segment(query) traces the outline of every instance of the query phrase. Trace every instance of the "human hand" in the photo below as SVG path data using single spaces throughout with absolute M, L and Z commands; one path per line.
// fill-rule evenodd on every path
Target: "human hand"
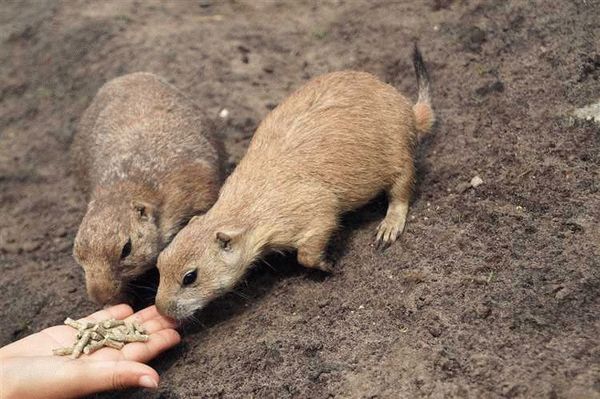
M 77 330 L 65 325 L 51 327 L 10 344 L 0 349 L 0 399 L 24 398 L 71 398 L 108 390 L 114 390 L 132 387 L 157 388 L 159 377 L 156 371 L 143 363 L 152 359 L 162 352 L 179 343 L 181 337 L 174 329 L 174 322 L 160 315 L 154 305 L 132 315 L 133 311 L 128 305 L 118 305 L 95 313 L 81 320 L 95 322 L 111 318 L 140 322 L 150 335 L 148 342 L 135 342 L 125 345 L 121 350 L 105 347 L 89 355 L 83 355 L 77 359 L 51 354 L 53 349 L 72 345 L 76 338 Z

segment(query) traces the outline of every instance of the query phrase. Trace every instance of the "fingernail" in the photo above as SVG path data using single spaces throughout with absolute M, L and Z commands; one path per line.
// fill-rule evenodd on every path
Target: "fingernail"
M 158 384 L 154 379 L 147 375 L 145 375 L 139 378 L 139 385 L 143 387 L 148 388 L 154 389 L 158 388 Z

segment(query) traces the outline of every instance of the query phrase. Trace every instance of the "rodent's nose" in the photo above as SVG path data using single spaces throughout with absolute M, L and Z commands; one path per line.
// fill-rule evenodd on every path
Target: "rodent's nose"
M 119 286 L 111 284 L 110 285 L 93 283 L 87 283 L 87 291 L 90 299 L 100 305 L 111 305 L 116 304 L 122 301 L 122 296 L 121 291 Z
M 176 318 L 175 311 L 175 302 L 171 300 L 162 298 L 161 296 L 157 296 L 155 300 L 155 305 L 159 313 L 164 316 L 171 318 Z

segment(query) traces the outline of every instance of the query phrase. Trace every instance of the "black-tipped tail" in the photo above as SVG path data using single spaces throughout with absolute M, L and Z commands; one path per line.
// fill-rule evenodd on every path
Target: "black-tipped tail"
M 418 98 L 417 103 L 423 103 L 430 104 L 430 84 L 429 75 L 422 57 L 422 55 L 418 47 L 417 43 L 415 43 L 413 53 L 413 63 L 415 70 L 417 80 L 418 90 Z
M 416 75 L 418 88 L 418 97 L 417 102 L 413 107 L 413 111 L 415 115 L 416 125 L 419 138 L 421 138 L 429 132 L 434 122 L 434 114 L 431 106 L 430 87 L 430 82 L 429 75 L 424 62 L 422 56 L 416 43 L 415 42 L 413 54 L 413 63 Z

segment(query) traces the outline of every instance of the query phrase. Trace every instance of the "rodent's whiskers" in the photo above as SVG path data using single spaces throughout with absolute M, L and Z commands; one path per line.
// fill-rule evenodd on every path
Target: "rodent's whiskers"
M 236 290 L 232 290 L 231 292 L 236 295 L 246 300 L 250 300 L 251 298 L 247 295 L 241 292 Z
M 194 314 L 192 314 L 185 319 L 185 323 L 181 323 L 181 327 L 185 332 L 186 326 L 194 325 L 198 325 L 205 329 L 207 328 L 205 324 L 200 321 L 199 317 Z
M 131 282 L 128 282 L 127 285 L 128 287 L 138 289 L 143 289 L 149 291 L 155 292 L 156 290 L 156 288 L 154 287 L 143 285 L 136 284 Z
M 277 271 L 269 262 L 264 259 L 261 259 L 262 263 L 266 264 L 272 271 L 277 272 Z

